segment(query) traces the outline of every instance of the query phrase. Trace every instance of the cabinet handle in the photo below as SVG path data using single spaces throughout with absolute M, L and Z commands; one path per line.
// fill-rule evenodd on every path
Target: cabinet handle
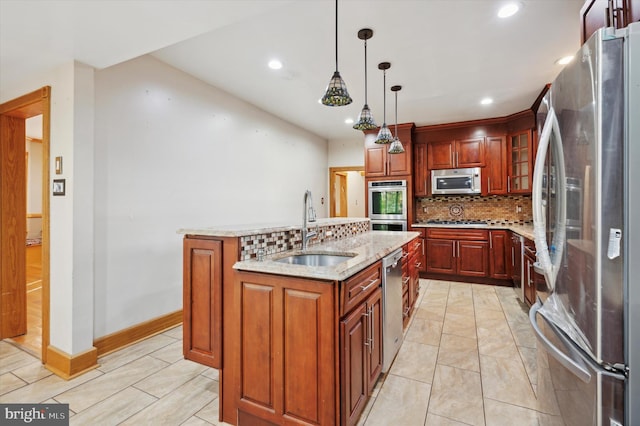
M 511 177 L 508 176 L 507 179 L 507 187 L 508 185 L 507 191 L 510 192 L 511 192 Z
M 487 185 L 488 187 L 487 192 L 491 192 L 491 190 L 490 177 L 486 178 L 488 179 L 488 185 Z
M 455 167 L 453 153 L 452 148 L 451 144 L 450 146 L 449 144 L 449 148 L 450 154 L 451 162 Z
M 421 262 L 416 262 L 416 268 L 420 268 L 421 266 Z
M 403 284 L 409 283 L 408 282 L 410 279 L 410 277 L 406 277 L 403 281 Z
M 456 151 L 455 155 L 456 159 L 456 167 L 458 166 L 459 162 L 459 153 Z
M 409 313 L 410 308 L 409 310 L 408 306 L 403 312 L 403 317 L 407 317 Z
M 515 252 L 514 247 L 511 247 L 512 266 L 515 266 Z
M 404 253 L 403 253 L 402 257 L 403 259 L 409 256 L 409 254 L 410 253 L 406 252 Z
M 364 292 L 368 290 L 371 287 L 377 283 L 377 279 L 372 279 L 369 284 L 365 286 L 363 285 L 361 285 L 362 292 Z
M 492 235 L 490 235 L 489 240 L 490 246 L 490 250 L 491 250 L 493 249 L 492 244 Z
M 375 311 L 373 306 L 371 306 L 370 309 L 370 319 L 371 325 L 370 329 L 369 350 L 370 354 L 372 353 L 374 344 L 375 344 Z

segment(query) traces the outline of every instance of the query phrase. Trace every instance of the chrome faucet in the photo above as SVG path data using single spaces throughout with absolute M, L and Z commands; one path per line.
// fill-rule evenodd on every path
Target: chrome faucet
M 303 215 L 302 238 L 302 250 L 305 250 L 307 247 L 308 240 L 316 236 L 318 232 L 314 231 L 308 231 L 308 222 L 316 222 L 316 215 L 315 211 L 313 207 L 313 202 L 312 195 L 310 190 L 306 190 L 304 195 L 303 202 Z

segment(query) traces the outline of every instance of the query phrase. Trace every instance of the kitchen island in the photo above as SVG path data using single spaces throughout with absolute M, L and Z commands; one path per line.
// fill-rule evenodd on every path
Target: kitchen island
M 382 279 L 381 259 L 398 248 L 405 247 L 420 234 L 415 232 L 399 232 L 369 231 L 369 219 L 324 219 L 310 224 L 317 236 L 304 253 L 345 255 L 345 260 L 332 266 L 308 266 L 280 262 L 281 258 L 300 253 L 300 227 L 262 226 L 191 229 L 180 230 L 184 237 L 184 358 L 220 369 L 220 420 L 233 424 L 356 424 L 380 373 L 382 362 L 382 292 L 380 286 Z

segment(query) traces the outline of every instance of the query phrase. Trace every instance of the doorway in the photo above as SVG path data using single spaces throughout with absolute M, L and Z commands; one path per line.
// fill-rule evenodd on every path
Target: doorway
M 365 188 L 364 167 L 355 166 L 349 167 L 333 167 L 329 169 L 330 183 L 330 217 L 366 217 L 364 198 L 366 194 Z
M 0 263 L 0 339 L 13 338 L 14 342 L 46 362 L 46 351 L 49 341 L 49 173 L 50 88 L 48 86 L 0 105 L 0 122 L 2 130 L 0 134 L 0 195 L 1 211 L 0 246 L 3 254 Z M 41 138 L 33 137 L 29 143 L 27 136 L 27 121 L 40 128 Z M 32 305 L 28 303 L 31 294 L 38 296 Z M 41 211 L 28 211 L 32 208 Z

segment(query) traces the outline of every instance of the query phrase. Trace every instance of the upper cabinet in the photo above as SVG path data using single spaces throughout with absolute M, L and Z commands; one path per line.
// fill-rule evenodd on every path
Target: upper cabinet
M 429 170 L 474 167 L 481 167 L 485 165 L 485 156 L 484 137 L 477 138 L 443 141 L 436 141 L 427 143 L 427 166 Z
M 532 130 L 528 130 L 509 135 L 508 156 L 508 166 L 507 191 L 511 193 L 531 193 L 531 189 L 533 164 L 533 151 Z
M 485 170 L 482 176 L 483 192 L 489 195 L 502 195 L 507 194 L 508 190 L 507 177 L 507 170 L 508 166 L 506 138 L 503 136 L 492 136 L 486 138 L 485 146 L 486 154 L 486 165 Z
M 607 27 L 623 28 L 632 22 L 640 21 L 640 0 L 587 0 L 584 4 L 580 11 L 581 25 L 581 40 L 583 44 L 598 28 Z
M 414 123 L 398 125 L 398 135 L 406 152 L 399 154 L 388 154 L 390 144 L 376 144 L 377 131 L 369 131 L 365 132 L 365 174 L 366 178 L 373 177 L 402 176 L 410 176 L 412 172 L 412 131 Z

